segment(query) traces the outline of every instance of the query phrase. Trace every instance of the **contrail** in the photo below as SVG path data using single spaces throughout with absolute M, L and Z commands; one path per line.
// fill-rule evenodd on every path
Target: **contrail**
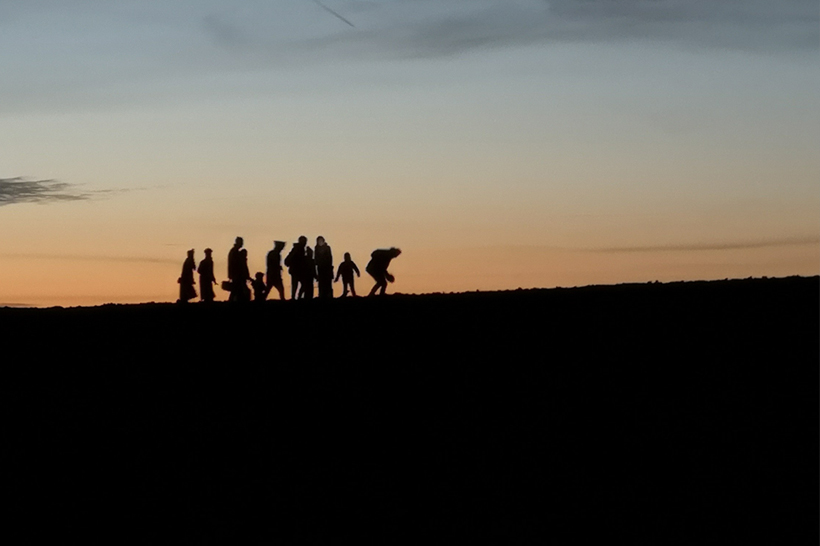
M 324 4 L 319 0 L 313 0 L 317 5 L 345 23 L 354 28 L 355 28 L 355 25 L 347 19 L 335 11 Z

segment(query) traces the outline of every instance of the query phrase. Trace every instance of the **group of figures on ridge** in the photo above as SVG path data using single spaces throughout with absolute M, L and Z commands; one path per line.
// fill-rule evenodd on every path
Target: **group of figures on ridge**
M 322 236 L 317 237 L 315 250 L 307 246 L 308 241 L 305 236 L 301 236 L 284 259 L 284 263 L 291 278 L 291 299 L 313 299 L 315 284 L 318 284 L 318 299 L 333 299 L 333 283 L 342 280 L 343 288 L 342 298 L 350 293 L 356 297 L 354 275 L 360 277 L 360 271 L 348 252 L 344 254 L 344 261 L 338 266 L 334 281 L 334 269 L 331 248 Z M 258 272 L 251 278 L 243 237 L 237 237 L 228 255 L 228 280 L 222 282 L 220 286 L 230 294 L 229 301 L 240 302 L 257 301 L 265 301 L 275 287 L 281 301 L 286 299 L 282 273 L 282 252 L 286 244 L 282 241 L 274 241 L 274 247 L 266 256 L 266 273 Z M 178 282 L 180 286 L 179 303 L 185 303 L 197 297 L 194 272 L 199 272 L 200 298 L 202 302 L 213 302 L 216 297 L 214 285 L 218 284 L 215 275 L 211 249 L 207 247 L 204 251 L 206 257 L 197 265 L 194 258 L 194 249 L 189 250 Z M 387 271 L 391 260 L 401 254 L 401 250 L 396 248 L 374 250 L 371 254 L 371 258 L 365 269 L 376 281 L 369 295 L 384 295 L 388 282 L 394 282 L 395 277 Z

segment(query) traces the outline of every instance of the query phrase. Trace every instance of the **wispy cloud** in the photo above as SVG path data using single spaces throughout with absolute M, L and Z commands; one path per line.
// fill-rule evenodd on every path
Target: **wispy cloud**
M 91 193 L 79 191 L 75 185 L 55 180 L 31 180 L 19 177 L 12 178 L 0 178 L 0 206 L 21 203 L 47 203 L 84 200 L 91 198 Z
M 41 204 L 71 201 L 81 201 L 101 198 L 126 193 L 156 189 L 167 187 L 163 185 L 150 187 L 114 188 L 89 190 L 83 189 L 78 185 L 51 179 L 43 180 L 34 180 L 21 177 L 0 178 L 0 206 L 23 203 L 36 203 Z
M 208 92 L 214 82 L 231 82 L 231 78 L 212 79 L 213 75 L 239 74 L 353 62 L 448 58 L 466 53 L 529 45 L 640 43 L 648 48 L 658 45 L 697 50 L 732 50 L 770 55 L 800 55 L 820 49 L 820 11 L 815 0 L 483 0 L 323 0 L 319 2 L 340 17 L 333 17 L 312 0 L 250 0 L 229 4 L 215 0 L 177 0 L 173 2 L 147 2 L 143 0 L 45 0 L 18 2 L 0 0 L 0 64 L 4 67 L 0 87 L 0 114 L 26 109 L 47 110 L 65 104 L 93 107 L 121 100 L 149 100 L 157 96 Z M 15 53 L 20 42 L 27 45 L 21 54 Z
M 411 0 L 366 3 L 348 0 L 335 3 L 339 9 L 360 10 L 355 32 L 351 28 L 317 34 L 314 26 L 305 24 L 305 34 L 291 43 L 305 50 L 315 49 L 367 56 L 393 57 L 440 57 L 480 48 L 492 48 L 539 43 L 636 41 L 679 44 L 689 47 L 710 47 L 762 52 L 801 49 L 814 50 L 820 46 L 820 13 L 815 0 L 784 0 L 777 2 L 757 0 Z M 250 11 L 208 16 L 203 30 L 216 41 L 281 51 L 283 43 L 264 30 L 266 18 L 249 19 Z
M 593 252 L 610 252 L 614 253 L 635 252 L 680 252 L 703 251 L 738 250 L 775 247 L 806 245 L 820 245 L 820 238 L 815 236 L 801 237 L 778 239 L 770 239 L 753 241 L 706 243 L 682 244 L 655 245 L 647 246 L 605 247 L 600 248 L 584 249 Z
M 25 259 L 44 260 L 67 261 L 100 262 L 131 263 L 139 263 L 170 264 L 177 265 L 182 262 L 178 259 L 174 259 L 140 256 L 106 255 L 80 254 L 58 254 L 36 253 L 1 253 L 0 258 L 9 259 Z

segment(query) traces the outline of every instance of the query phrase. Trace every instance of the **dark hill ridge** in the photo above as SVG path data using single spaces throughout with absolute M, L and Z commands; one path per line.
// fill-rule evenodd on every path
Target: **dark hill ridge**
M 4 441 L 9 459 L 4 468 L 4 493 L 15 507 L 7 515 L 32 543 L 38 534 L 73 539 L 104 538 L 113 542 L 220 544 L 418 544 L 422 542 L 532 544 L 625 540 L 649 544 L 818 543 L 818 370 L 820 278 L 790 278 L 614 286 L 303 302 L 269 302 L 260 306 L 154 304 L 63 309 L 0 309 L 0 330 L 7 348 L 3 366 Z

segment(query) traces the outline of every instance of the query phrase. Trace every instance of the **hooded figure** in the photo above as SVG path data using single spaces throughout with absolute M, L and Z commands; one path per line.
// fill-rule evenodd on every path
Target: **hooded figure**
M 183 265 L 181 275 L 177 282 L 180 284 L 180 290 L 179 303 L 186 303 L 197 296 L 194 286 L 195 282 L 194 277 L 194 273 L 196 270 L 196 266 L 194 258 L 194 250 L 192 249 L 187 252 L 187 257 Z

